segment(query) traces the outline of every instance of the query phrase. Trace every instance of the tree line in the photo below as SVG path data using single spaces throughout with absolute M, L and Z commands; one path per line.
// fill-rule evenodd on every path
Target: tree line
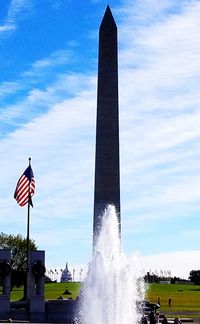
M 26 279 L 27 257 L 27 239 L 23 237 L 23 236 L 19 234 L 16 235 L 6 234 L 2 232 L 0 234 L 0 249 L 10 249 L 11 251 L 11 286 L 20 286 L 24 283 Z M 30 239 L 29 242 L 29 249 L 33 251 L 33 250 L 37 250 L 37 247 L 34 240 Z

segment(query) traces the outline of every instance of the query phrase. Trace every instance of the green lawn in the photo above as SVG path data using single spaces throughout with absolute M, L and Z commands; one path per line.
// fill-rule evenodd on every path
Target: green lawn
M 56 299 L 61 296 L 62 296 L 65 298 L 73 298 L 73 299 L 77 297 L 80 291 L 81 285 L 80 283 L 76 282 L 68 282 L 66 283 L 49 283 L 45 285 L 45 299 Z M 67 292 L 69 292 L 72 294 L 67 294 Z
M 19 287 L 19 288 L 14 287 L 11 292 L 11 301 L 15 301 L 21 299 L 23 296 L 23 287 Z
M 160 297 L 160 302 L 161 306 L 160 311 L 165 313 L 166 312 L 182 312 L 186 313 L 195 312 L 199 312 L 199 318 L 200 316 L 200 286 L 187 285 L 169 284 L 150 284 L 147 293 L 147 298 L 152 302 L 157 303 L 158 297 Z M 172 301 L 170 308 L 168 303 L 170 297 Z
M 184 316 L 195 317 L 200 317 L 200 286 L 185 285 L 171 284 L 150 284 L 146 293 L 146 297 L 149 301 L 157 303 L 158 297 L 160 297 L 160 301 L 161 305 L 160 311 L 167 314 L 172 313 L 170 314 L 183 312 Z M 81 287 L 81 283 L 71 282 L 66 283 L 49 283 L 45 285 L 45 299 L 56 299 L 61 296 L 65 298 L 76 298 L 80 291 Z M 11 300 L 19 300 L 23 295 L 23 288 L 13 288 L 11 295 Z M 169 297 L 172 300 L 171 307 L 169 307 L 168 303 Z M 64 294 L 67 290 L 72 294 Z M 199 312 L 199 314 L 193 314 L 190 312 Z
M 45 299 L 56 299 L 61 296 L 62 296 L 65 298 L 76 298 L 79 293 L 81 286 L 81 284 L 77 282 L 68 282 L 66 283 L 49 283 L 45 284 Z M 22 298 L 23 296 L 23 287 L 18 288 L 14 287 L 12 290 L 11 295 L 11 300 L 18 300 Z M 67 291 L 71 293 L 72 294 L 65 294 Z

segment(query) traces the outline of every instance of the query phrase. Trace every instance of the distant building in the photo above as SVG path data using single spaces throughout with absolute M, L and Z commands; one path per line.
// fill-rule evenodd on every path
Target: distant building
M 72 276 L 68 268 L 68 263 L 66 263 L 66 268 L 62 271 L 61 280 L 59 281 L 64 282 L 72 281 Z

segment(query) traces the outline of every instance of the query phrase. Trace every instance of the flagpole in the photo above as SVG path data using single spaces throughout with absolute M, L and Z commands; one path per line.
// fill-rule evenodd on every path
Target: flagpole
M 27 256 L 26 271 L 26 286 L 24 294 L 25 299 L 27 299 L 27 295 L 28 281 L 29 264 L 29 244 L 30 228 L 30 182 L 29 185 L 29 198 L 27 206 L 27 239 L 26 252 Z M 29 167 L 31 167 L 31 159 L 29 156 Z
M 34 207 L 33 206 L 32 202 L 32 198 L 31 198 L 35 191 L 35 182 L 33 172 L 31 166 L 31 159 L 29 156 L 29 165 L 19 179 L 14 193 L 14 198 L 21 207 L 25 206 L 27 204 L 28 209 L 27 210 L 27 234 L 25 250 L 26 256 L 26 262 L 25 266 L 26 270 L 25 272 L 26 278 L 24 281 L 24 294 L 23 299 L 27 300 L 28 296 L 28 283 L 27 285 L 28 279 L 29 266 L 30 260 L 29 261 L 30 240 L 29 236 L 30 220 L 30 206 Z

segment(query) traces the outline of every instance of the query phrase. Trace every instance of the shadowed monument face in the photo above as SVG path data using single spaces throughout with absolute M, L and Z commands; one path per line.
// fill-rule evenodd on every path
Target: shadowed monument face
M 119 160 L 119 129 L 118 106 L 118 68 L 117 45 L 117 28 L 110 9 L 108 6 L 104 15 L 99 32 L 99 45 L 98 78 L 97 103 L 96 141 L 95 179 L 94 206 L 94 214 L 93 233 L 94 241 L 99 232 L 101 225 L 102 214 L 108 204 L 114 205 L 118 214 L 119 224 L 119 230 L 120 228 L 120 183 Z

